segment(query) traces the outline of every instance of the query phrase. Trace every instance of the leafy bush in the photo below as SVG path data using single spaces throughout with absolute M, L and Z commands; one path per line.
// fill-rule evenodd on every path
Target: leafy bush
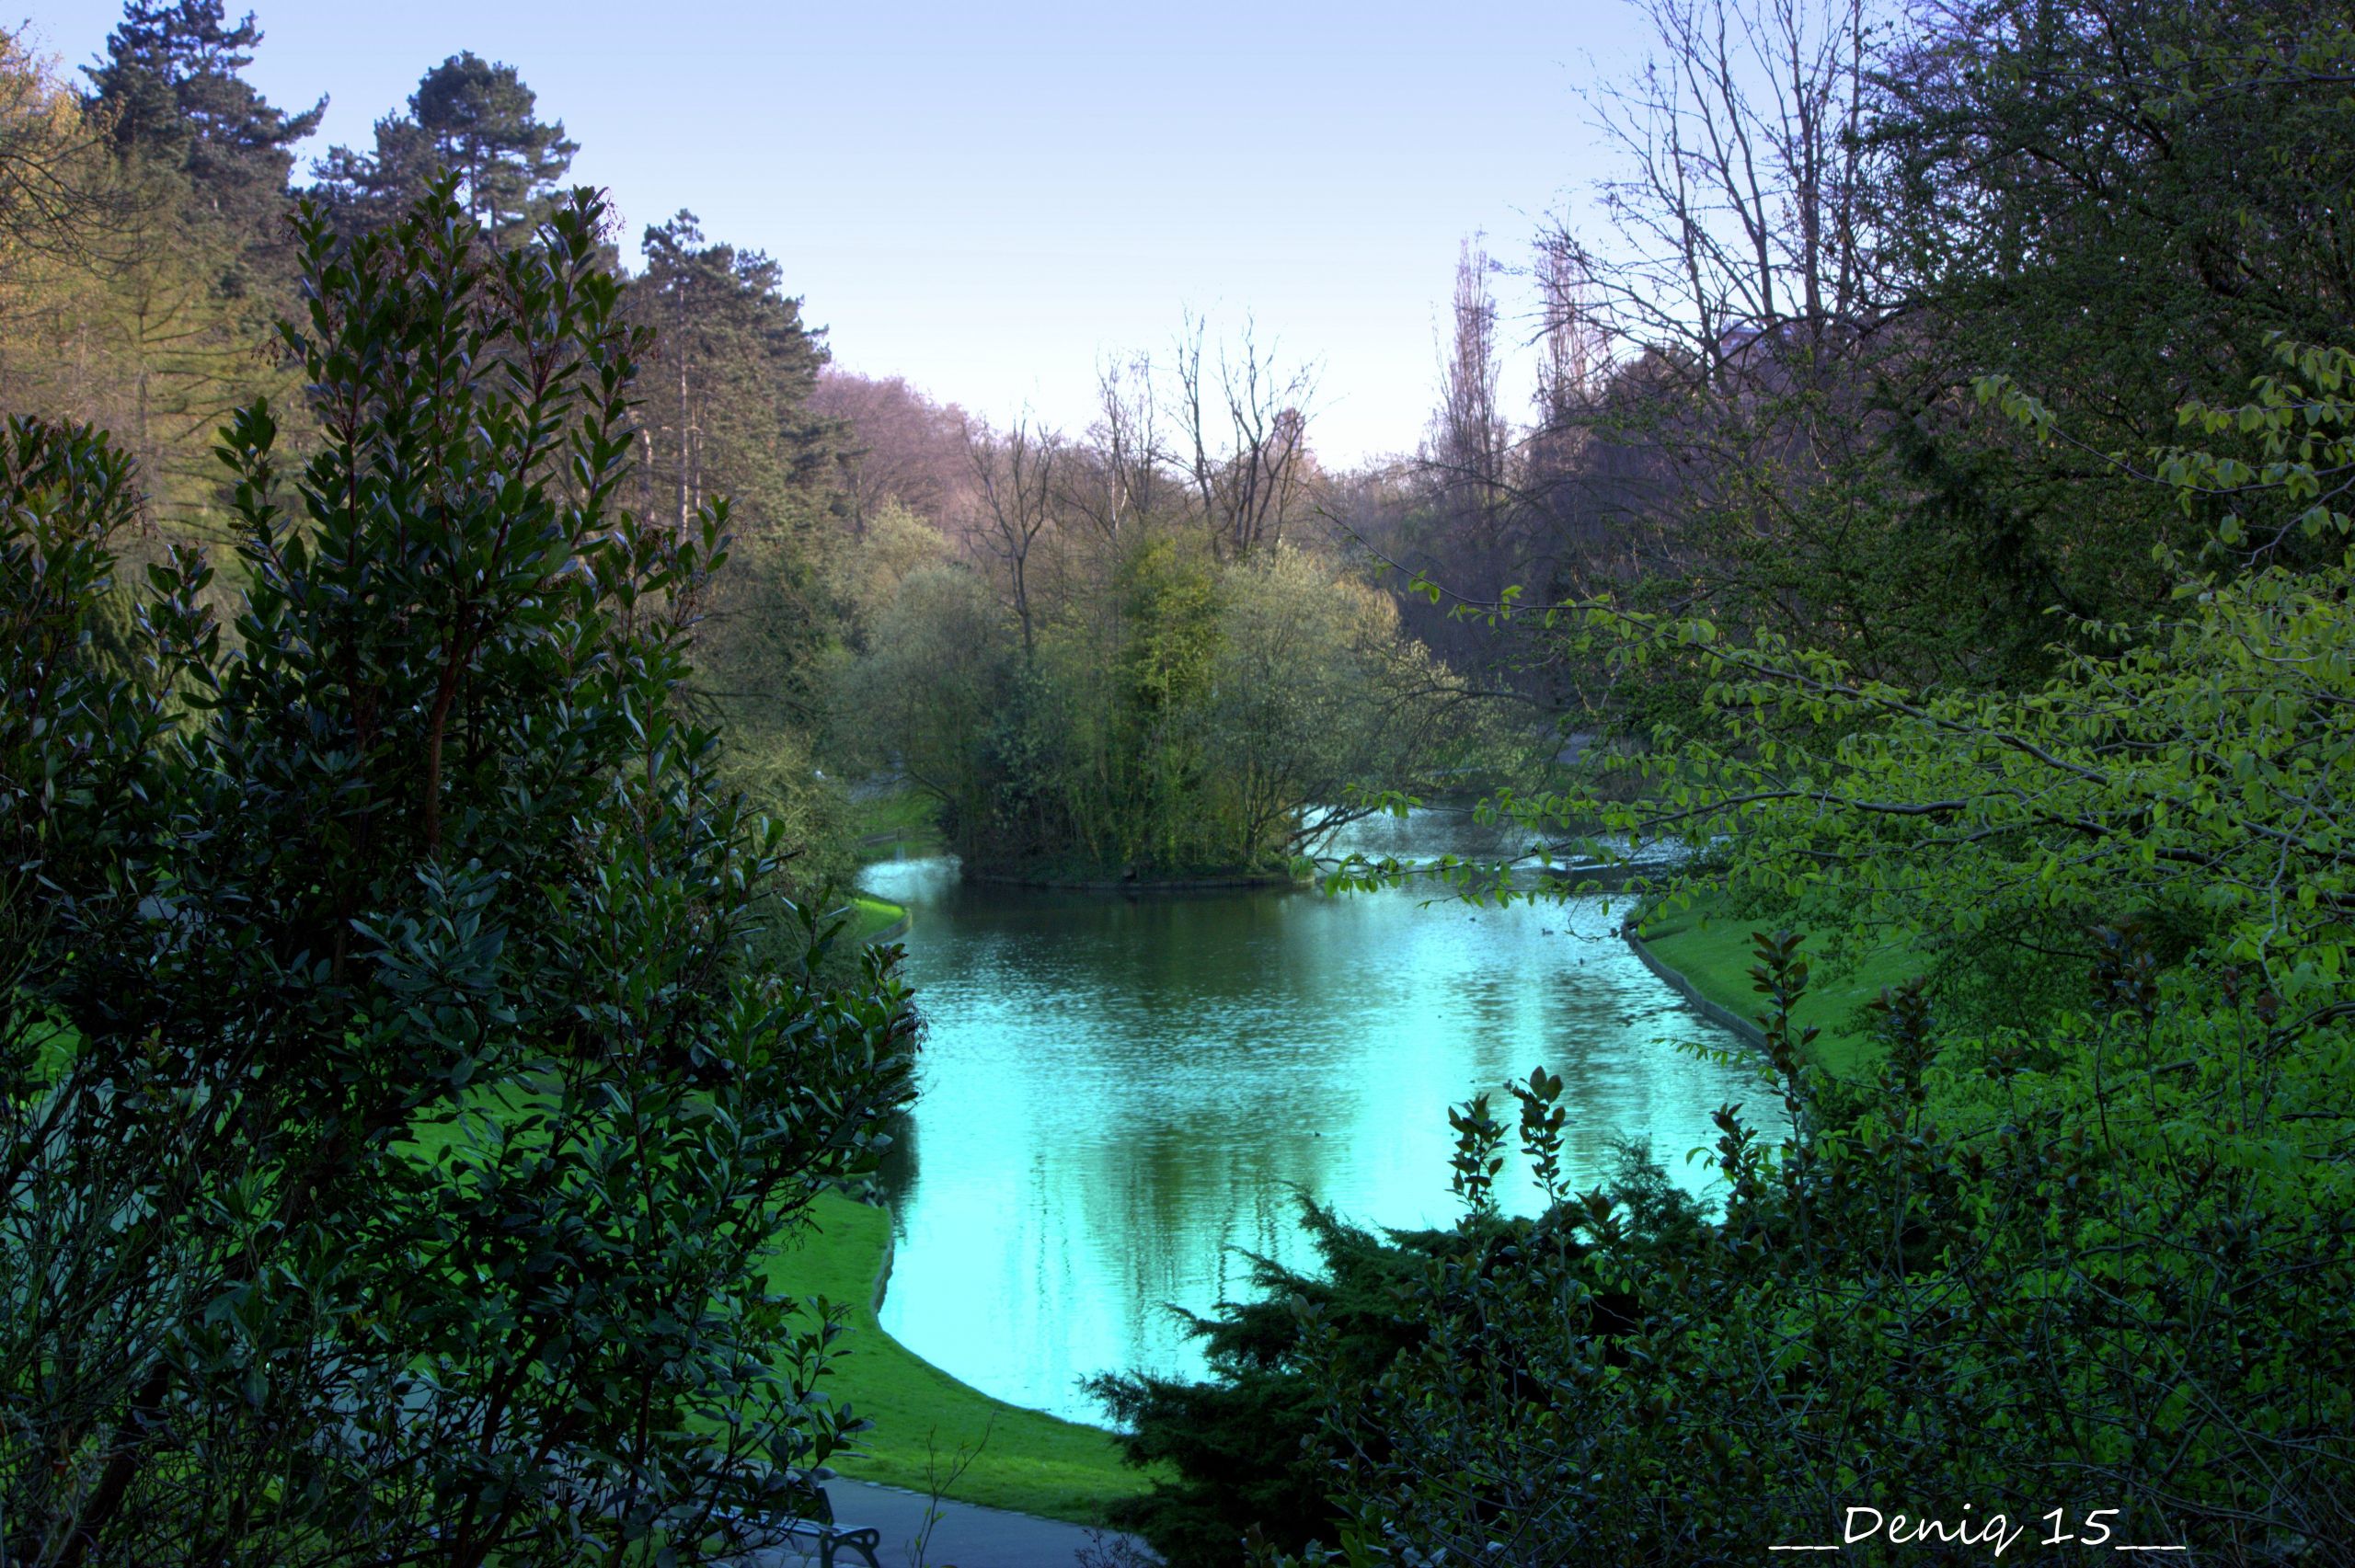
M 714 784 L 720 739 L 682 709 L 692 620 L 724 551 L 724 507 L 683 530 L 651 527 L 617 506 L 632 454 L 631 379 L 646 334 L 625 325 L 585 191 L 525 246 L 493 246 L 442 186 L 387 233 L 343 245 L 315 212 L 301 221 L 308 317 L 285 328 L 311 386 L 319 445 L 290 476 L 268 406 L 247 407 L 223 433 L 247 586 L 232 637 L 200 607 L 213 568 L 185 551 L 155 571 L 139 612 L 145 672 L 129 680 L 85 652 L 110 589 L 109 533 L 133 504 L 127 467 L 103 439 L 63 426 L 12 425 L 1 548 L 0 842 L 38 917 L 6 928 L 6 1100 L 0 1104 L 0 1498 L 8 1561 L 208 1563 L 690 1562 L 747 1543 L 860 1424 L 818 1391 L 835 1322 L 805 1323 L 760 1285 L 760 1259 L 823 1184 L 871 1165 L 883 1116 L 909 1094 L 911 1015 L 881 959 L 846 988 L 751 957 L 785 846 Z
M 1218 1318 L 1191 1317 L 1191 1332 L 1202 1338 L 1214 1380 L 1200 1383 L 1135 1374 L 1098 1376 L 1086 1385 L 1122 1429 L 1124 1456 L 1141 1468 L 1165 1462 L 1177 1472 L 1143 1496 L 1113 1505 L 1112 1523 L 1143 1534 L 1171 1568 L 1235 1562 L 1237 1542 L 1257 1526 L 1275 1543 L 1295 1549 L 1308 1544 L 1325 1518 L 1326 1479 L 1310 1446 L 1322 1411 L 1305 1365 L 1294 1303 L 1319 1314 L 1355 1368 L 1376 1372 L 1417 1336 L 1394 1291 L 1412 1277 L 1414 1259 L 1441 1238 L 1399 1232 L 1379 1239 L 1308 1203 L 1303 1217 L 1322 1262 L 1322 1277 L 1301 1275 L 1264 1257 L 1251 1259 L 1257 1299 L 1225 1306 Z
M 2291 521 L 2259 535 L 2226 521 L 2208 569 L 2159 553 L 2181 585 L 2165 619 L 2078 630 L 2113 652 L 2064 657 L 2057 678 L 2023 696 L 1905 692 L 1765 639 L 1729 645 L 1711 625 L 1591 606 L 1582 625 L 1636 670 L 1664 648 L 1707 670 L 1706 730 L 1649 758 L 1642 799 L 1520 802 L 1534 825 L 1593 818 L 1635 840 L 1674 834 L 1730 846 L 1729 876 L 1759 901 L 1805 909 L 1851 944 L 1897 938 L 1935 959 L 1931 979 L 1885 991 L 1877 1009 L 1885 1052 L 1868 1082 L 1828 1077 L 1791 1017 L 1809 977 L 1796 934 L 1756 937 L 1774 1129 L 1728 1105 L 1717 1116 L 1722 1209 L 1692 1226 L 1606 1192 L 1552 1206 L 1524 1237 L 1500 1238 L 1484 1208 L 1503 1130 L 1480 1102 L 1457 1112 L 1459 1183 L 1475 1212 L 1417 1265 L 1397 1358 L 1368 1374 L 1304 1298 L 1296 1364 L 1318 1391 L 1333 1551 L 1258 1549 L 1258 1560 L 1497 1563 L 1753 1562 L 1768 1544 L 1840 1540 L 1852 1507 L 1970 1524 L 1976 1551 L 1995 1514 L 2034 1543 L 2108 1509 L 2115 1537 L 2232 1562 L 2343 1562 L 2355 1533 L 2355 1004 L 2346 954 L 2355 896 L 2355 622 L 2350 521 L 2324 498 L 2355 457 L 2355 355 L 2290 346 L 2246 407 L 2186 410 L 2206 432 L 2254 435 L 2259 456 L 2161 455 L 2189 504 L 2257 493 Z M 1543 1075 L 1521 1090 L 1523 1137 L 1542 1174 L 1553 1107 Z M 2280 526 L 2342 549 L 2325 567 L 2280 565 Z M 1938 1021 L 1939 993 L 1963 1001 L 1959 1026 Z M 2032 401 L 1989 387 L 2033 427 Z
M 2264 1127 L 2284 1145 L 2271 1162 L 2233 1162 L 2190 1127 L 2217 1111 L 2148 1054 L 2164 1024 L 2129 1005 L 2138 957 L 2125 942 L 2105 980 L 2112 1003 L 2052 1073 L 1991 1062 L 2006 1115 L 1993 1126 L 1940 1109 L 1936 1042 L 1918 988 L 1886 997 L 1889 1057 L 1870 1088 L 1811 1093 L 1786 1017 L 1806 979 L 1795 938 L 1761 937 L 1759 970 L 1790 1140 L 1778 1150 L 1731 1107 L 1719 1113 L 1723 1213 L 1689 1233 L 1658 1226 L 1603 1192 L 1548 1215 L 1571 1242 L 1501 1249 L 1473 1223 L 1424 1266 L 1409 1314 L 1422 1338 L 1377 1379 L 1356 1378 L 1315 1356 L 1339 1548 L 1296 1560 L 1360 1562 L 1752 1562 L 1767 1544 L 1839 1540 L 1855 1507 L 1970 1522 L 1974 1539 L 1998 1513 L 2034 1541 L 2108 1508 L 2120 1539 L 2189 1546 L 2213 1562 L 2335 1562 L 2355 1492 L 2355 1335 L 2342 1308 L 2355 1284 L 2355 1230 L 2344 1222 L 2344 1131 L 2309 1139 L 2310 1100 Z M 2246 992 L 2246 1030 L 2232 1057 L 2251 1066 L 2268 1036 Z M 2281 1092 L 2282 1077 L 2252 1076 L 2252 1095 Z
M 1378 1387 L 1409 1357 L 1427 1349 L 1430 1325 L 1417 1308 L 1431 1271 L 1475 1253 L 1476 1273 L 1515 1267 L 1533 1247 L 1582 1253 L 1585 1243 L 1569 1239 L 1576 1214 L 1560 1207 L 1537 1219 L 1502 1216 L 1482 1199 L 1453 1230 L 1364 1230 L 1306 1201 L 1302 1216 L 1319 1255 L 1319 1273 L 1301 1274 L 1266 1258 L 1252 1258 L 1256 1299 L 1223 1305 L 1219 1316 L 1194 1319 L 1213 1379 L 1198 1383 L 1134 1374 L 1097 1377 L 1088 1386 L 1121 1425 L 1127 1459 L 1141 1467 L 1163 1462 L 1177 1472 L 1142 1497 L 1113 1506 L 1113 1523 L 1141 1532 L 1172 1568 L 1233 1563 L 1246 1538 L 1265 1549 L 1301 1551 L 1332 1531 L 1331 1475 L 1324 1443 L 1327 1398 L 1335 1385 Z M 1630 1145 L 1603 1190 L 1658 1245 L 1694 1235 L 1700 1213 L 1641 1145 Z M 1599 1329 L 1625 1328 L 1627 1298 L 1613 1292 L 1593 1302 Z M 1352 1438 L 1378 1453 L 1387 1443 L 1379 1426 L 1360 1425 Z M 1460 1127 L 1479 1127 L 1488 1116 L 1484 1102 L 1460 1111 Z M 1481 1185 L 1486 1156 L 1475 1152 L 1463 1161 Z

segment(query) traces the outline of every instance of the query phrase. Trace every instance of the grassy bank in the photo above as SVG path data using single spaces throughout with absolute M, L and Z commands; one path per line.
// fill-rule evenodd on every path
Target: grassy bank
M 938 805 L 932 797 L 911 786 L 903 784 L 892 790 L 853 801 L 854 822 L 860 859 L 869 861 L 944 853 L 948 846 L 938 829 Z
M 935 1475 L 945 1481 L 963 1449 L 973 1460 L 946 1494 L 956 1499 L 1086 1523 L 1097 1522 L 1103 1503 L 1145 1490 L 1146 1477 L 1121 1463 L 1109 1433 L 993 1400 L 920 1358 L 879 1328 L 872 1303 L 889 1253 L 890 1219 L 885 1210 L 827 1194 L 818 1200 L 815 1229 L 769 1260 L 770 1287 L 782 1293 L 846 1303 L 855 1331 L 829 1376 L 831 1396 L 878 1425 L 861 1442 L 867 1455 L 833 1463 L 846 1476 L 927 1492 Z
M 1743 1018 L 1755 1018 L 1765 1007 L 1748 973 L 1753 962 L 1752 933 L 1775 922 L 1738 915 L 1724 894 L 1703 894 L 1687 910 L 1664 909 L 1641 916 L 1637 930 L 1656 957 L 1682 974 L 1703 995 Z M 1903 948 L 1876 951 L 1853 968 L 1828 967 L 1818 954 L 1811 967 L 1808 990 L 1795 1012 L 1796 1022 L 1821 1029 L 1809 1053 L 1819 1065 L 1837 1077 L 1855 1077 L 1866 1071 L 1879 1054 L 1865 1008 L 1885 988 L 1910 979 L 1921 967 Z
M 875 941 L 908 920 L 908 911 L 903 906 L 860 893 L 853 897 L 851 907 L 853 919 L 848 934 L 853 941 L 862 944 Z

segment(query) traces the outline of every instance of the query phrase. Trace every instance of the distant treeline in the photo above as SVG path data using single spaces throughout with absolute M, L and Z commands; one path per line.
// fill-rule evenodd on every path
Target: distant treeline
M 1464 682 L 1430 659 L 1333 524 L 1336 489 L 1309 448 L 1314 379 L 1244 333 L 1223 343 L 1189 317 L 1171 354 L 1107 361 L 1100 417 L 1083 433 L 989 424 L 899 381 L 841 373 L 774 260 L 708 237 L 684 212 L 644 230 L 624 314 L 655 332 L 634 386 L 638 463 L 628 500 L 641 517 L 686 528 L 707 503 L 726 499 L 735 554 L 710 590 L 698 636 L 698 690 L 728 724 L 734 768 L 806 847 L 796 874 L 814 886 L 848 870 L 844 771 L 883 769 L 931 795 L 957 847 L 982 862 L 1116 874 L 1281 867 L 1327 823 L 1494 742 Z M 293 149 L 316 129 L 325 102 L 294 111 L 269 103 L 244 76 L 263 35 L 216 4 L 132 3 L 98 61 L 73 83 L 9 38 L 1 55 L 0 405 L 106 428 L 139 464 L 156 539 L 222 540 L 229 495 L 212 445 L 229 411 L 266 395 L 304 440 L 296 373 L 273 323 L 302 315 L 290 214 L 308 200 L 346 237 L 380 232 L 446 170 L 460 205 L 492 244 L 517 245 L 555 209 L 577 147 L 512 67 L 460 52 L 426 72 L 405 109 L 378 120 L 369 147 L 334 147 L 300 170 Z

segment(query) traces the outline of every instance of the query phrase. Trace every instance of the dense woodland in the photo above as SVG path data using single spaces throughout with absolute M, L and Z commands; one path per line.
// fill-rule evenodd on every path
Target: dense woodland
M 596 196 L 562 189 L 574 146 L 511 66 L 452 54 L 357 148 L 295 164 L 318 109 L 266 103 L 242 77 L 263 36 L 209 0 L 139 0 L 79 80 L 0 40 L 0 1037 L 7 1070 L 0 1556 L 30 1563 L 692 1561 L 738 1549 L 855 1428 L 815 1392 L 829 1343 L 763 1293 L 755 1259 L 824 1184 L 856 1177 L 908 1089 L 913 1016 L 884 955 L 845 962 L 814 910 L 851 862 L 851 779 L 903 780 L 973 871 L 1084 881 L 1294 871 L 1335 820 L 1454 787 L 1568 853 L 1673 842 L 1691 855 L 1648 899 L 1753 925 L 1767 1061 L 1754 1103 L 1721 1113 L 1713 1203 L 1683 1197 L 1642 1150 L 1591 1194 L 1562 1175 L 1558 1080 L 1454 1108 L 1459 1226 L 1386 1237 L 1312 1214 L 1328 1265 L 1204 1321 L 1215 1379 L 1099 1383 L 1162 1482 L 1126 1516 L 1172 1562 L 1754 1562 L 1766 1543 L 1832 1539 L 1851 1505 L 2004 1515 L 2035 1539 L 2100 1507 L 2215 1562 L 2355 1562 L 2355 994 L 2347 977 L 2355 704 L 2348 486 L 2355 471 L 2355 17 L 2307 0 L 1717 0 L 1654 5 L 1651 63 L 1588 99 L 1619 165 L 1591 223 L 1532 235 L 1524 261 L 1465 243 L 1428 434 L 1416 453 L 1343 473 L 1315 456 L 1316 376 L 1251 329 L 1181 315 L 1165 345 L 1109 347 L 1087 429 L 989 420 L 900 381 L 844 373 L 776 265 L 676 218 L 647 229 L 632 272 Z M 1918 961 L 1847 1061 L 1791 1021 L 1812 971 L 1896 950 Z M 1496 1152 L 1517 1139 L 1543 1185 L 1537 1219 L 1504 1217 Z M 1544 315 L 1519 334 L 1493 292 L 1507 265 L 1538 284 Z M 1535 403 L 1505 406 L 1505 360 L 1539 356 Z M 1340 887 L 1407 875 L 1344 862 Z
M 1744 922 L 1770 1066 L 1752 1104 L 1719 1113 L 1715 1202 L 1696 1207 L 1642 1150 L 1593 1192 L 1573 1191 L 1560 1165 L 1560 1082 L 1543 1071 L 1451 1111 L 1465 1218 L 1453 1231 L 1388 1237 L 1312 1213 L 1327 1272 L 1261 1267 L 1262 1297 L 1201 1322 L 1215 1380 L 1103 1379 L 1138 1455 L 1182 1472 L 1128 1515 L 1174 1562 L 1754 1562 L 1767 1543 L 1841 1541 L 1854 1507 L 1941 1520 L 1944 1535 L 1859 1542 L 1874 1561 L 1982 1561 L 2001 1514 L 2015 1552 L 2084 1551 L 2095 1507 L 2129 1540 L 2232 1563 L 2355 1562 L 2355 1232 L 2345 1219 L 2355 1145 L 2355 990 L 2348 980 L 2350 577 L 2355 20 L 2339 6 L 2044 0 L 1913 7 L 1715 0 L 1656 8 L 1652 64 L 1590 102 L 1624 157 L 1601 231 L 1539 235 L 1545 375 L 1533 420 L 1497 409 L 1487 265 L 1467 251 L 1441 415 L 1414 477 L 1393 480 L 1385 552 L 1421 574 L 1434 604 L 1412 621 L 1454 658 L 1439 616 L 1488 639 L 1522 694 L 1611 736 L 1579 772 L 1490 805 L 1565 845 L 1681 841 L 1695 856 L 1643 907 Z M 1792 1020 L 1812 973 L 1896 952 L 1920 979 L 1885 993 L 1838 1053 Z M 1538 1219 L 1502 1217 L 1496 1153 L 1518 1142 L 1538 1175 Z M 1382 881 L 1396 868 L 1342 864 L 1338 882 Z
M 1026 416 L 1001 429 L 905 384 L 841 373 L 773 260 L 710 237 L 684 212 L 645 230 L 623 309 L 656 334 L 636 385 L 634 509 L 685 528 L 709 501 L 728 500 L 734 555 L 699 619 L 698 691 L 728 721 L 733 766 L 806 846 L 795 877 L 813 892 L 847 869 L 846 780 L 868 773 L 902 777 L 935 803 L 944 833 L 972 864 L 1040 876 L 1281 872 L 1373 789 L 1420 787 L 1480 751 L 1478 699 L 1410 636 L 1362 555 L 1337 546 L 1328 489 L 1308 441 L 1314 378 L 1241 330 L 1223 341 L 1184 316 L 1167 351 L 1105 362 L 1101 418 L 1083 433 L 1047 429 Z M 297 383 L 274 325 L 297 301 L 291 212 L 305 200 L 343 236 L 382 232 L 446 168 L 467 216 L 504 245 L 522 241 L 555 207 L 575 147 L 512 67 L 462 52 L 427 72 L 406 109 L 377 122 L 372 148 L 333 147 L 304 174 L 289 150 L 319 118 L 266 104 L 239 74 L 263 40 L 255 21 L 177 4 L 133 5 L 81 86 L 9 46 L 11 192 L 0 401 L 105 428 L 141 465 L 152 542 L 224 538 L 228 494 L 211 449 L 225 415 L 256 395 L 298 408 Z

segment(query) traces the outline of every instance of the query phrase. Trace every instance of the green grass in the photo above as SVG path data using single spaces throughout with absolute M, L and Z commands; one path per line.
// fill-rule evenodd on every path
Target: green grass
M 70 1027 L 52 1020 L 38 1019 L 26 1025 L 24 1039 L 35 1048 L 31 1070 L 34 1082 L 44 1084 L 62 1072 L 79 1047 L 80 1036 Z
M 767 1265 L 770 1289 L 845 1304 L 853 1329 L 828 1376 L 830 1396 L 877 1424 L 859 1442 L 866 1456 L 832 1461 L 846 1476 L 928 1492 L 935 1471 L 945 1480 L 963 1448 L 973 1460 L 945 1496 L 1087 1524 L 1100 1522 L 1103 1503 L 1145 1491 L 1147 1476 L 1122 1464 L 1110 1433 L 994 1400 L 918 1357 L 880 1329 L 872 1308 L 888 1254 L 890 1218 L 880 1209 L 828 1193 L 817 1200 L 814 1229 L 774 1255 Z
M 854 803 L 854 826 L 861 841 L 858 854 L 868 861 L 941 853 L 947 847 L 938 829 L 938 804 L 929 795 L 905 784 L 895 791 Z
M 919 1357 L 880 1329 L 874 1307 L 890 1252 L 890 1219 L 884 1209 L 823 1192 L 815 1198 L 810 1229 L 780 1244 L 764 1262 L 765 1286 L 780 1295 L 842 1304 L 852 1332 L 840 1341 L 821 1387 L 836 1404 L 876 1423 L 858 1441 L 859 1455 L 828 1461 L 844 1476 L 929 1493 L 936 1475 L 948 1498 L 1087 1524 L 1101 1523 L 1104 1503 L 1147 1490 L 1149 1475 L 1124 1465 L 1111 1433 L 991 1399 Z M 422 1162 L 465 1135 L 459 1126 L 425 1126 L 406 1148 Z M 498 1102 L 511 1115 L 537 1097 L 527 1093 Z M 949 1473 L 965 1454 L 973 1461 L 950 1483 Z M 487 1097 L 477 1103 L 485 1113 L 499 1114 Z
M 884 933 L 907 919 L 907 910 L 903 906 L 863 894 L 854 896 L 851 906 L 853 917 L 848 934 L 851 940 L 862 944 L 874 941 Z
M 1688 910 L 1666 910 L 1645 919 L 1638 928 L 1647 946 L 1662 962 L 1680 972 L 1702 994 L 1741 1017 L 1754 1020 L 1765 1004 L 1747 973 L 1753 963 L 1752 933 L 1775 922 L 1739 916 L 1724 894 L 1702 894 Z M 1919 971 L 1919 962 L 1901 947 L 1876 951 L 1852 969 L 1828 967 L 1819 956 L 1820 943 L 1809 942 L 1808 951 L 1818 955 L 1810 966 L 1809 985 L 1794 1015 L 1798 1025 L 1817 1025 L 1821 1031 L 1809 1052 L 1815 1063 L 1838 1078 L 1857 1077 L 1868 1070 L 1880 1054 L 1864 1008 L 1886 988 L 1901 982 Z

